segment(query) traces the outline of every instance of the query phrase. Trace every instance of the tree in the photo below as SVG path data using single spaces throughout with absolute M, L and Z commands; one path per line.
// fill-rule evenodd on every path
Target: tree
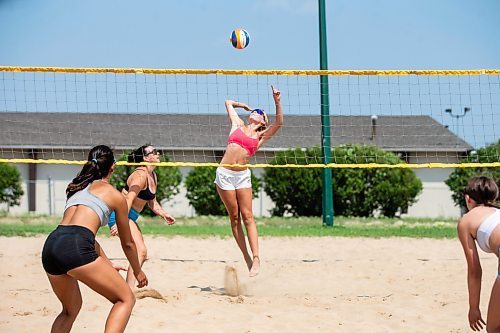
M 156 192 L 156 200 L 160 203 L 171 198 L 175 195 L 179 193 L 179 187 L 182 180 L 182 175 L 178 167 L 157 167 L 155 170 L 158 182 Z M 135 170 L 136 166 L 119 166 L 117 165 L 114 173 L 111 179 L 110 183 L 116 187 L 120 191 L 125 187 L 127 180 L 131 173 Z M 141 214 L 151 216 L 155 216 L 155 214 L 146 206 Z M 169 160 L 168 156 L 163 155 L 161 160 L 168 162 Z M 120 159 L 122 161 L 127 161 L 127 155 L 122 155 Z
M 224 205 L 217 192 L 214 182 L 216 171 L 216 167 L 194 167 L 188 174 L 185 180 L 185 183 L 187 192 L 186 196 L 198 215 L 226 215 L 227 213 Z M 257 198 L 261 185 L 259 178 L 253 175 L 252 172 L 251 178 L 253 193 L 252 192 L 253 198 Z
M 336 214 L 347 216 L 360 216 L 364 217 L 373 216 L 376 212 L 387 217 L 392 217 L 406 212 L 409 206 L 413 204 L 422 189 L 422 184 L 413 170 L 405 168 L 365 168 L 361 169 L 349 168 L 342 168 L 333 170 L 334 208 Z M 335 163 L 344 164 L 368 164 L 373 163 L 394 165 L 406 163 L 393 153 L 387 152 L 375 146 L 350 144 L 337 146 L 332 151 Z
M 500 168 L 475 167 L 471 168 L 458 168 L 453 171 L 445 182 L 453 193 L 452 198 L 456 205 L 464 209 L 466 208 L 464 196 L 464 189 L 469 179 L 474 176 L 478 176 L 482 175 L 490 177 L 496 180 L 497 183 L 500 187 Z M 482 148 L 471 154 L 467 157 L 461 160 L 460 163 L 483 163 L 500 162 L 500 140 L 497 142 Z
M 422 183 L 411 169 L 391 168 L 362 168 L 347 167 L 334 169 L 332 173 L 334 208 L 336 215 L 351 216 L 371 216 L 379 212 L 385 216 L 392 217 L 400 213 L 404 213 L 410 205 L 414 203 L 417 196 L 422 190 Z M 321 168 L 270 168 L 265 170 L 263 178 L 265 191 L 276 204 L 272 214 L 280 216 L 286 213 L 296 216 L 320 216 L 322 212 L 322 185 Z M 373 146 L 357 145 L 341 145 L 332 149 L 333 162 L 339 164 L 351 164 L 372 163 L 395 164 L 405 163 L 394 154 Z M 314 163 L 321 163 L 321 151 L 319 147 L 305 149 L 298 148 L 277 153 L 271 164 L 285 164 L 290 163 L 302 165 Z
M 282 216 L 285 214 L 291 214 L 294 216 L 320 216 L 322 213 L 322 203 L 321 196 L 322 194 L 321 169 L 317 168 L 266 168 L 263 175 L 264 189 L 267 195 L 271 198 L 275 205 L 274 209 L 271 212 L 273 216 Z M 297 148 L 296 149 L 278 152 L 270 163 L 280 165 L 289 164 L 297 164 L 301 165 L 321 163 L 321 150 L 318 148 L 305 149 Z
M 0 163 L 0 202 L 7 203 L 8 207 L 18 205 L 20 205 L 20 199 L 24 192 L 21 186 L 21 176 L 17 168 L 9 164 Z

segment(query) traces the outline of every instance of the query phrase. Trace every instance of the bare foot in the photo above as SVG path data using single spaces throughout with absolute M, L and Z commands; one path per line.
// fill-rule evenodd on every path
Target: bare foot
M 259 274 L 260 268 L 260 259 L 258 256 L 254 256 L 253 261 L 249 274 L 250 277 L 254 277 Z

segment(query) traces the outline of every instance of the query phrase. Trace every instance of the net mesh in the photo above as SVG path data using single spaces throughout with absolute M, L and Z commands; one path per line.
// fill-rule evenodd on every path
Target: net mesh
M 498 145 L 500 129 L 500 71 L 493 70 L 471 71 L 252 71 L 35 68 L 0 67 L 0 162 L 50 163 L 81 163 L 92 146 L 106 143 L 117 150 L 125 152 L 147 143 L 152 143 L 167 154 L 171 165 L 213 165 L 219 162 L 225 149 L 230 128 L 224 105 L 226 99 L 242 101 L 254 108 L 264 108 L 273 122 L 274 106 L 270 85 L 274 85 L 281 91 L 284 116 L 283 128 L 250 159 L 251 166 L 270 167 L 277 152 L 294 149 L 307 149 L 320 146 L 322 141 L 320 75 L 328 75 L 331 145 L 372 145 L 394 153 L 413 167 L 452 166 L 465 158 L 472 162 L 498 166 L 500 149 L 489 149 L 486 157 L 476 161 L 471 158 L 485 147 Z M 373 160 L 374 164 L 366 164 L 366 156 L 359 156 L 359 167 L 375 167 L 384 161 Z M 306 161 L 309 166 L 324 167 L 320 155 Z M 301 164 L 292 154 L 282 166 Z M 331 167 L 346 167 L 350 165 L 336 165 L 336 157 L 333 149 Z M 239 115 L 245 120 L 249 114 L 238 108 Z

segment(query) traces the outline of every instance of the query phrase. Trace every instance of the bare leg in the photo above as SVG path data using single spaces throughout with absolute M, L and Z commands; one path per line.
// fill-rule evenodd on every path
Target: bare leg
M 147 258 L 147 249 L 144 241 L 143 236 L 137 224 L 133 221 L 129 219 L 129 224 L 131 232 L 132 237 L 136 245 L 138 255 L 138 259 L 141 267 Z M 130 264 L 127 273 L 126 280 L 132 291 L 136 290 L 135 289 L 136 281 L 134 273 L 132 268 Z
M 258 243 L 258 233 L 256 225 L 254 220 L 252 208 L 252 188 L 236 189 L 236 193 L 238 204 L 241 214 L 247 233 L 248 240 L 253 257 L 252 264 L 250 270 L 250 275 L 251 277 L 255 276 L 259 273 L 260 267 L 259 246 Z
M 219 195 L 225 206 L 229 216 L 233 235 L 243 255 L 248 268 L 250 271 L 252 264 L 252 259 L 249 254 L 247 248 L 244 234 L 241 223 L 241 218 L 236 195 L 236 191 L 232 190 L 221 190 L 216 184 L 216 188 Z
M 47 274 L 48 277 L 53 290 L 61 303 L 63 308 L 60 314 L 56 318 L 52 326 L 51 333 L 61 332 L 62 333 L 70 331 L 75 320 L 82 306 L 82 299 L 77 280 L 66 274 L 60 275 L 53 275 Z
M 487 319 L 487 324 L 486 329 L 488 333 L 496 333 L 500 332 L 500 315 L 499 317 L 500 309 L 500 278 L 496 278 L 495 282 L 493 286 L 491 294 L 488 308 Z
M 99 257 L 93 262 L 69 271 L 68 275 L 84 283 L 93 290 L 105 297 L 113 304 L 105 325 L 105 332 L 123 332 L 129 320 L 135 302 L 135 298 L 130 288 L 128 288 L 126 283 L 116 270 L 107 262 L 103 259 Z

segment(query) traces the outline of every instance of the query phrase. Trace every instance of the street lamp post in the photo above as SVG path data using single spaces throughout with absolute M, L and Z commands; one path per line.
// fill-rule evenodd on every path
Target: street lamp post
M 471 108 L 469 107 L 464 107 L 464 110 L 462 114 L 453 114 L 453 112 L 451 108 L 445 109 L 445 112 L 450 114 L 450 116 L 455 118 L 458 119 L 464 117 L 467 113 L 471 111 Z
M 465 117 L 468 112 L 471 112 L 471 108 L 469 107 L 464 107 L 463 112 L 464 113 L 458 114 L 454 114 L 451 108 L 449 108 L 445 109 L 446 114 L 447 113 L 453 118 L 457 119 L 457 125 L 456 123 L 457 129 L 456 127 L 457 133 L 456 132 L 457 140 L 457 147 L 459 144 L 459 119 Z M 463 128 L 463 133 L 465 136 L 465 131 Z

